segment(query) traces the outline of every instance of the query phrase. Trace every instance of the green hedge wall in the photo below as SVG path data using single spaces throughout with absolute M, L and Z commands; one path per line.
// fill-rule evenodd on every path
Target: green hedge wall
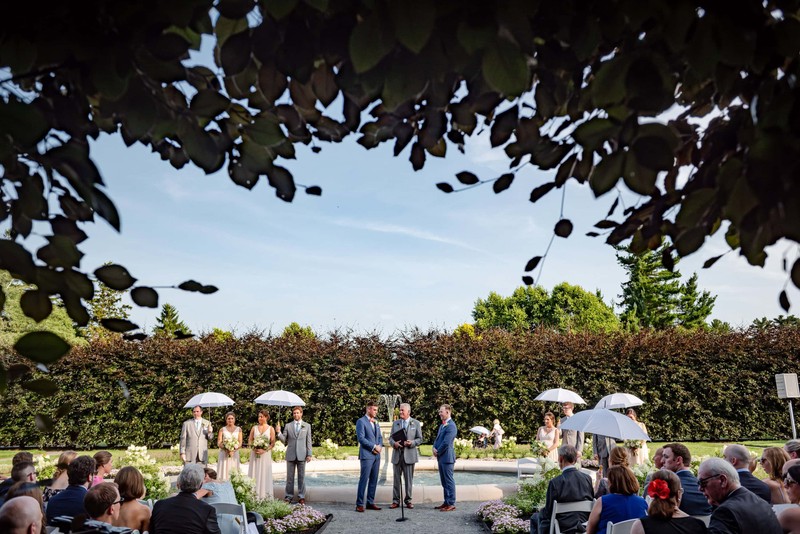
M 206 390 L 223 392 L 236 400 L 237 421 L 246 431 L 255 421 L 258 408 L 251 400 L 267 390 L 284 389 L 296 392 L 308 402 L 305 419 L 313 425 L 315 444 L 328 437 L 341 444 L 355 444 L 355 421 L 363 412 L 364 402 L 382 393 L 397 393 L 412 404 L 412 414 L 423 422 L 426 441 L 434 439 L 437 405 L 450 402 L 463 437 L 471 426 L 499 418 L 507 432 L 522 441 L 531 440 L 545 410 L 557 407 L 532 400 L 541 390 L 562 386 L 578 391 L 591 405 L 608 392 L 621 391 L 636 394 L 646 402 L 638 411 L 654 440 L 708 440 L 785 439 L 791 432 L 786 402 L 776 398 L 775 373 L 797 372 L 800 353 L 800 328 L 785 328 L 724 334 L 676 331 L 630 335 L 559 334 L 548 330 L 523 335 L 491 330 L 476 338 L 416 330 L 387 342 L 376 335 L 362 337 L 332 333 L 322 339 L 296 337 L 263 339 L 255 334 L 219 343 L 211 338 L 179 341 L 112 342 L 76 349 L 50 369 L 50 375 L 59 385 L 59 392 L 46 398 L 21 388 L 22 382 L 45 374 L 39 370 L 21 374 L 16 366 L 0 412 L 0 446 L 122 447 L 132 443 L 159 446 L 177 443 L 181 421 L 191 415 L 181 407 L 193 394 Z M 47 414 L 55 419 L 54 431 L 42 434 L 35 427 L 34 414 Z M 213 410 L 213 424 L 219 429 L 225 408 Z M 22 361 L 7 355 L 0 358 L 6 368 Z M 283 409 L 284 422 L 291 416 Z M 68 404 L 72 409 L 60 416 Z

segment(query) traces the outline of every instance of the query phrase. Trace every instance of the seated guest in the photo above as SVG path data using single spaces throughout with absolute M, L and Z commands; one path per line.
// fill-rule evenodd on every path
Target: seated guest
M 739 475 L 740 486 L 744 487 L 763 499 L 769 504 L 771 501 L 771 492 L 769 486 L 757 478 L 751 473 L 749 468 L 750 460 L 750 452 L 745 446 L 737 444 L 726 446 L 723 455 L 724 459 L 733 465 Z
M 665 534 L 669 533 L 688 534 L 703 534 L 707 532 L 707 527 L 703 521 L 688 515 L 679 509 L 679 505 L 682 492 L 680 480 L 673 472 L 666 470 L 660 470 L 653 473 L 647 494 L 652 500 L 648 509 L 648 516 L 642 518 L 634 523 L 631 529 L 631 534 Z
M 796 466 L 800 466 L 800 459 L 793 459 L 786 462 L 782 468 L 783 482 L 786 489 L 786 492 L 789 503 L 794 504 L 800 504 L 800 486 L 796 483 L 800 481 L 800 477 L 789 473 L 796 473 L 797 471 L 791 469 Z
M 790 459 L 797 459 L 800 455 L 800 439 L 794 439 L 789 441 L 784 445 L 784 449 L 787 453 Z
M 629 467 L 630 456 L 626 447 L 616 447 L 610 451 L 608 460 L 609 466 L 620 466 Z M 609 493 L 609 487 L 608 478 L 605 476 L 601 478 L 598 478 L 594 496 L 597 499 Z
M 680 443 L 671 443 L 663 446 L 662 455 L 663 467 L 675 473 L 681 481 L 683 492 L 680 505 L 680 509 L 689 515 L 696 516 L 711 515 L 711 507 L 699 488 L 698 480 L 689 468 L 691 461 L 691 454 L 686 446 Z
M 9 500 L 0 507 L 0 532 L 7 534 L 40 534 L 43 520 L 42 515 L 41 508 L 34 498 L 27 496 L 20 496 Z
M 656 450 L 652 458 L 654 465 L 654 471 L 650 472 L 646 477 L 644 483 L 644 493 L 647 493 L 646 489 L 655 472 L 662 469 L 663 465 L 663 461 L 662 454 L 663 448 L 659 447 Z
M 108 477 L 113 469 L 112 454 L 107 451 L 100 451 L 94 454 L 94 459 L 96 463 L 96 472 L 91 485 L 96 485 L 102 483 L 107 475 Z
M 769 477 L 764 481 L 770 489 L 772 505 L 790 503 L 783 482 L 783 466 L 790 459 L 784 449 L 777 447 L 767 447 L 762 452 L 760 460 L 763 469 Z
M 565 503 L 593 500 L 593 489 L 591 479 L 588 475 L 580 471 L 575 465 L 578 460 L 578 454 L 576 448 L 570 445 L 564 445 L 558 448 L 558 463 L 563 473 L 548 482 L 545 505 L 540 512 L 534 514 L 531 518 L 531 533 L 546 534 L 550 532 L 551 519 L 554 502 Z M 589 512 L 572 512 L 557 515 L 557 518 L 561 532 L 565 534 L 570 533 L 582 532 L 582 525 L 588 518 Z
M 230 481 L 218 481 L 216 471 L 212 468 L 204 468 L 205 477 L 202 488 L 196 493 L 197 497 L 202 499 L 209 504 L 220 503 L 239 504 L 236 497 L 233 487 Z M 236 517 L 230 514 L 218 514 L 218 524 L 222 534 L 238 534 L 241 529 L 236 521 Z
M 43 501 L 46 505 L 50 498 L 67 487 L 68 483 L 67 472 L 67 468 L 69 464 L 77 455 L 77 453 L 73 451 L 65 451 L 60 454 L 58 459 L 55 472 L 49 486 L 45 487 L 43 491 Z
M 632 470 L 626 466 L 617 465 L 609 467 L 608 476 L 610 493 L 597 499 L 589 517 L 587 525 L 587 534 L 605 534 L 609 522 L 615 523 L 643 517 L 647 514 L 647 503 L 642 497 L 638 496 L 639 486 L 638 480 Z M 624 447 L 618 447 L 613 450 L 622 449 Z
M 12 468 L 19 463 L 24 462 L 33 463 L 33 457 L 32 453 L 26 451 L 22 451 L 15 454 L 12 458 Z M 12 477 L 10 477 L 0 482 L 0 497 L 3 497 L 10 488 L 15 482 Z
M 113 526 L 125 527 L 142 532 L 148 532 L 152 509 L 138 501 L 145 497 L 146 490 L 142 473 L 134 467 L 127 466 L 120 469 L 117 473 L 115 479 L 120 495 L 123 501 L 120 508 L 118 517 L 113 521 Z
M 111 482 L 104 482 L 91 487 L 86 494 L 84 500 L 84 507 L 90 518 L 111 525 L 118 517 L 121 504 L 123 500 L 120 497 L 116 484 Z
M 797 504 L 800 500 L 800 459 L 796 459 L 785 462 L 784 469 L 784 481 L 787 492 L 787 497 L 792 503 Z M 778 519 L 785 533 L 800 534 L 800 507 L 791 507 L 783 510 L 778 514 Z
M 42 517 L 44 517 L 44 506 L 42 498 L 42 491 L 38 483 L 21 481 L 14 484 L 9 490 L 6 495 L 6 501 L 23 496 L 33 497 L 39 503 L 42 513 Z M 46 534 L 46 525 L 42 522 L 40 534 Z
M 67 488 L 51 498 L 46 508 L 47 520 L 48 524 L 52 524 L 53 519 L 60 516 L 74 517 L 86 513 L 84 506 L 84 498 L 93 477 L 96 465 L 92 456 L 77 456 L 67 467 L 68 484 Z
M 176 495 L 167 499 L 160 500 L 155 503 L 150 523 L 150 534 L 220 534 L 216 513 L 214 508 L 196 497 L 195 493 L 200 490 L 204 479 L 203 469 L 199 464 L 185 464 L 178 478 L 177 484 L 180 492 Z
M 783 534 L 783 531 L 770 505 L 761 498 L 740 485 L 738 473 L 730 463 L 720 458 L 709 458 L 701 463 L 698 472 L 699 487 L 707 499 L 710 505 L 715 506 L 710 519 L 709 532 L 731 534 Z
M 12 467 L 11 475 L 10 479 L 13 483 L 11 487 L 20 482 L 37 482 L 37 477 L 35 467 L 33 463 L 24 461 L 16 464 Z M 6 492 L 6 496 L 0 498 L 0 505 L 8 494 Z

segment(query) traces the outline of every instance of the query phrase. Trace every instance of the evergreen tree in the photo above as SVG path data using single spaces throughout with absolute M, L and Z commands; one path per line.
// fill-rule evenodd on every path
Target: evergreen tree
M 179 314 L 175 307 L 168 303 L 164 303 L 161 309 L 161 313 L 157 319 L 157 325 L 153 331 L 153 336 L 160 337 L 175 338 L 178 331 L 187 334 L 191 333 L 189 327 L 179 318 Z
M 101 320 L 111 318 L 128 319 L 131 306 L 126 304 L 122 304 L 122 298 L 128 292 L 115 290 L 110 288 L 102 282 L 98 280 L 96 285 L 94 297 L 87 304 L 88 310 L 91 318 L 89 324 L 81 330 L 82 335 L 91 340 L 108 339 L 120 336 L 122 335 L 105 329 L 101 324 Z M 112 263 L 108 262 L 103 265 L 109 265 Z
M 695 273 L 685 284 L 680 283 L 681 274 L 677 269 L 669 270 L 664 267 L 661 259 L 666 245 L 657 251 L 648 250 L 640 254 L 633 253 L 628 248 L 619 248 L 617 254 L 618 263 L 627 271 L 628 280 L 622 284 L 621 304 L 622 308 L 620 318 L 626 329 L 635 331 L 641 328 L 663 329 L 678 326 L 690 329 L 707 326 L 705 321 L 712 312 L 716 297 L 705 291 L 699 292 L 697 286 L 697 277 Z

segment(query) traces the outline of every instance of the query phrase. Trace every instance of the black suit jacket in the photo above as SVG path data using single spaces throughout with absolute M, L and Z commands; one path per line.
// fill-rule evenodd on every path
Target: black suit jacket
M 684 493 L 679 508 L 688 515 L 710 515 L 712 510 L 706 498 L 700 490 L 697 478 L 688 470 L 683 470 L 675 474 L 679 477 Z
M 576 468 L 568 468 L 549 482 L 546 497 L 545 507 L 540 511 L 540 523 L 539 532 L 549 533 L 554 500 L 564 504 L 565 503 L 581 501 L 592 501 L 594 493 L 590 477 Z M 561 532 L 570 533 L 578 532 L 578 526 L 588 520 L 589 512 L 576 512 L 572 513 L 559 514 L 558 521 Z
M 729 494 L 725 500 L 716 508 L 711 516 L 709 527 L 709 534 L 782 534 L 783 531 L 771 506 L 743 486 Z
M 220 529 L 218 525 L 216 511 L 212 506 L 196 498 L 194 494 L 182 492 L 173 497 L 157 501 L 153 508 L 149 530 L 150 534 L 220 534 Z
M 763 499 L 768 503 L 771 503 L 771 492 L 768 485 L 756 477 L 748 470 L 741 471 L 737 471 L 739 475 L 741 485 L 759 497 Z

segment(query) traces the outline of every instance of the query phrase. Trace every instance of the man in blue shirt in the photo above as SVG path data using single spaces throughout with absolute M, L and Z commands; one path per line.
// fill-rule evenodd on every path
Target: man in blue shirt
M 61 516 L 75 517 L 86 513 L 84 506 L 84 499 L 96 470 L 96 462 L 92 457 L 83 455 L 74 459 L 67 467 L 68 487 L 52 497 L 49 501 L 46 509 L 47 523 L 51 525 L 54 518 Z
M 662 454 L 663 468 L 674 472 L 680 480 L 683 492 L 679 508 L 688 515 L 699 516 L 710 515 L 712 510 L 706 498 L 700 490 L 698 480 L 689 468 L 691 461 L 691 454 L 686 446 L 680 443 L 671 443 L 663 446 Z

